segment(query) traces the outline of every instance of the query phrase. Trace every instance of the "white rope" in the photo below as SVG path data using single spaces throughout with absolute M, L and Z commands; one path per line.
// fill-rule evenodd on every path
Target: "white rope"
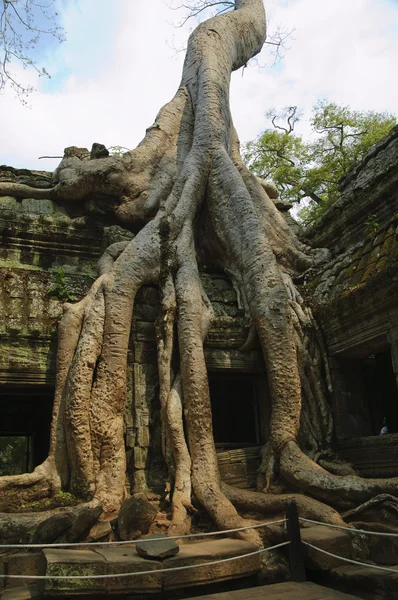
M 43 575 L 0 575 L 0 578 L 29 579 L 46 580 L 44 579 L 57 580 L 63 579 L 72 580 L 104 579 L 113 578 L 117 578 L 140 575 L 150 575 L 158 573 L 163 573 L 163 574 L 175 571 L 179 571 L 207 566 L 211 566 L 219 564 L 253 556 L 288 545 L 291 541 L 286 541 L 276 545 L 241 555 L 204 563 L 159 569 L 113 574 L 95 574 L 78 576 L 74 575 Z
M 63 543 L 33 544 L 18 544 L 0 545 L 0 550 L 5 549 L 41 548 L 53 548 L 84 547 L 122 545 L 134 545 L 139 542 L 140 543 L 150 542 L 154 541 L 154 538 L 151 539 L 143 538 L 138 540 L 130 540 L 103 542 L 85 542 Z M 167 541 L 168 540 L 186 539 L 191 538 L 226 535 L 226 534 L 244 531 L 250 529 L 255 529 L 282 523 L 286 523 L 286 519 L 279 520 L 265 523 L 261 523 L 233 529 L 216 531 L 217 532 L 206 532 L 193 534 L 189 534 L 177 536 L 167 536 Z M 158 538 L 161 539 L 166 539 L 166 538 Z
M 351 559 L 338 555 L 332 553 L 302 540 L 302 543 L 307 546 L 319 551 L 329 556 L 354 564 L 375 569 L 394 573 L 398 574 L 398 569 L 393 569 L 388 567 L 384 567 L 367 563 L 365 563 Z
M 345 530 L 354 533 L 358 533 L 370 535 L 389 536 L 394 537 L 398 537 L 398 534 L 394 533 L 384 532 L 377 532 L 360 529 L 357 529 L 353 527 L 342 526 L 330 524 L 309 519 L 301 517 L 298 517 L 300 521 L 306 522 L 332 528 Z

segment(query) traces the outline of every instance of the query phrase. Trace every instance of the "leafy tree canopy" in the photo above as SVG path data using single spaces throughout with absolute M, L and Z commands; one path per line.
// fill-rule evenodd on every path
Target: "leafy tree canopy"
M 245 148 L 244 157 L 253 172 L 263 179 L 273 182 L 286 202 L 298 203 L 306 198 L 306 206 L 302 207 L 298 214 L 303 224 L 308 225 L 320 216 L 340 195 L 338 184 L 340 178 L 347 174 L 354 164 L 362 159 L 373 145 L 387 134 L 396 123 L 396 117 L 389 113 L 353 111 L 349 106 L 340 106 L 332 101 L 321 100 L 313 108 L 311 120 L 311 135 L 308 140 L 294 131 L 295 125 L 301 115 L 296 106 L 287 107 L 279 113 L 272 109 L 266 113 L 272 124 L 255 140 L 248 143 Z

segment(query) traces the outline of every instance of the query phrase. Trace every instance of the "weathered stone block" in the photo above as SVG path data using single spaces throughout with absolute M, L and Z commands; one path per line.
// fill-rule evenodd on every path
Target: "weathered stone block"
M 44 590 L 46 594 L 57 595 L 63 595 L 68 593 L 77 594 L 93 593 L 105 593 L 105 579 L 98 578 L 98 575 L 103 575 L 107 573 L 106 559 L 98 553 L 91 550 L 71 550 L 45 549 L 43 552 L 46 562 L 46 574 L 49 578 L 45 580 L 45 585 Z M 55 579 L 50 577 L 62 577 L 61 579 Z M 71 579 L 67 577 L 76 577 L 76 579 Z
M 40 523 L 35 532 L 32 539 L 32 543 L 37 544 L 46 544 L 54 542 L 62 535 L 71 528 L 73 523 L 72 518 L 68 515 L 60 514 L 56 514 L 51 516 L 47 519 Z
M 134 446 L 134 465 L 136 469 L 145 469 L 148 453 L 148 449 L 146 448 L 142 448 L 138 446 Z
M 92 527 L 96 524 L 98 519 L 101 514 L 102 510 L 101 506 L 88 506 L 84 507 L 80 507 L 80 509 L 73 519 L 73 524 L 71 528 L 67 530 L 61 541 L 74 542 L 86 539 L 86 537 L 89 533 Z
M 380 565 L 396 565 L 398 562 L 398 538 L 393 536 L 389 537 L 385 536 L 369 535 L 368 540 L 370 547 L 370 556 L 371 560 Z
M 97 541 L 103 539 L 107 539 L 112 532 L 112 527 L 109 521 L 103 522 L 98 522 L 91 528 L 89 533 L 87 537 L 87 541 Z
M 346 532 L 341 530 L 331 529 L 324 526 L 314 526 L 307 529 L 301 529 L 302 540 L 322 549 L 343 557 L 351 558 L 351 542 L 350 535 Z M 308 568 L 316 570 L 330 570 L 341 565 L 343 561 L 329 556 L 319 551 L 303 545 L 303 550 L 305 554 L 305 563 Z
M 390 600 L 395 600 L 398 596 L 398 569 L 397 574 L 385 572 L 368 567 L 364 567 L 353 565 L 344 565 L 332 570 L 328 576 L 327 581 L 337 588 L 344 592 L 349 592 L 359 596 L 368 600 L 379 600 L 383 599 Z
M 135 317 L 143 321 L 147 321 L 154 322 L 157 317 L 159 313 L 159 306 L 146 303 L 146 304 L 141 303 L 137 303 L 134 310 Z
M 136 593 L 134 592 L 147 593 L 160 592 L 162 589 L 162 574 L 158 573 L 141 575 L 139 572 L 162 569 L 162 563 L 159 561 L 149 561 L 139 556 L 134 547 L 125 547 L 102 548 L 97 550 L 97 553 L 103 557 L 106 561 L 107 574 L 111 574 L 132 573 L 132 575 L 121 577 L 110 578 L 106 580 L 106 588 L 109 593 L 119 593 L 123 592 Z
M 27 579 L 7 578 L 6 583 L 7 588 L 15 588 L 37 583 L 39 581 L 33 577 L 35 575 L 45 575 L 45 561 L 42 552 L 19 552 L 8 556 L 8 564 L 7 575 L 25 575 L 23 576 L 32 575 L 31 579 Z
M 180 546 L 180 551 L 177 556 L 167 559 L 163 563 L 165 568 L 164 579 L 164 589 L 176 589 L 184 587 L 213 583 L 225 580 L 248 576 L 258 572 L 261 567 L 261 554 L 238 558 L 234 560 L 213 565 L 207 565 L 206 563 L 234 556 L 239 556 L 247 554 L 256 550 L 256 546 L 241 540 L 227 538 L 209 541 L 185 544 Z M 168 568 L 187 565 L 204 565 L 182 571 L 173 571 L 167 572 Z
M 42 200 L 34 199 L 22 199 L 21 206 L 22 210 L 30 213 L 47 215 L 51 215 L 54 211 L 54 205 L 52 201 L 43 199 Z
M 144 534 L 148 533 L 150 526 L 156 518 L 157 513 L 157 509 L 149 502 L 144 494 L 134 494 L 132 497 L 123 502 L 118 517 L 118 528 L 120 537 L 124 540 L 134 539 Z
M 0 205 L 3 218 L 6 211 L 19 211 L 20 209 L 21 204 L 18 200 L 14 198 L 9 196 L 5 196 L 0 199 Z

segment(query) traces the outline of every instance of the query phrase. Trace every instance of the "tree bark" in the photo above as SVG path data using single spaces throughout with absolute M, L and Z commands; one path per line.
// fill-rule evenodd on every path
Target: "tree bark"
M 235 10 L 201 23 L 190 36 L 180 87 L 171 102 L 162 108 L 140 145 L 126 155 L 82 162 L 75 158 L 63 159 L 57 171 L 58 183 L 51 190 L 34 190 L 24 185 L 0 184 L 0 194 L 21 197 L 53 198 L 60 202 L 77 202 L 98 191 L 119 199 L 115 214 L 122 224 L 139 231 L 131 243 L 109 247 L 100 262 L 100 275 L 85 299 L 75 305 L 66 305 L 59 332 L 57 379 L 49 458 L 31 474 L 0 479 L 3 507 L 13 498 L 41 498 L 67 488 L 84 500 L 93 499 L 103 506 L 103 520 L 115 517 L 123 500 L 126 468 L 123 429 L 126 394 L 127 351 L 136 292 L 145 284 L 159 284 L 162 294 L 162 310 L 157 336 L 164 455 L 173 485 L 171 534 L 185 533 L 190 530 L 191 492 L 221 530 L 245 525 L 234 505 L 259 512 L 282 510 L 287 496 L 274 497 L 268 492 L 277 470 L 290 487 L 336 507 L 365 501 L 375 493 L 397 494 L 398 480 L 368 480 L 333 475 L 315 463 L 313 458 L 331 445 L 332 419 L 321 377 L 322 345 L 314 319 L 294 286 L 293 277 L 329 255 L 326 250 L 313 250 L 301 243 L 294 235 L 261 184 L 243 165 L 229 107 L 230 75 L 259 52 L 265 40 L 265 14 L 262 0 L 235 0 Z M 272 402 L 271 434 L 264 449 L 259 476 L 259 493 L 236 491 L 221 484 L 213 436 L 209 388 L 203 346 L 214 313 L 200 282 L 198 258 L 203 251 L 210 255 L 211 262 L 224 268 L 238 285 L 248 315 L 260 341 L 266 365 Z M 320 520 L 340 523 L 342 518 L 332 507 L 296 494 L 300 512 Z M 172 372 L 175 329 L 177 333 L 179 370 Z M 197 234 L 198 214 L 205 215 L 206 230 L 202 240 Z M 240 535 L 260 545 L 258 533 L 250 530 Z

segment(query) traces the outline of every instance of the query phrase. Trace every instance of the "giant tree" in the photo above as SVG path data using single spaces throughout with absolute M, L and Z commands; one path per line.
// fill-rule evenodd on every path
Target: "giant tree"
M 327 251 L 314 250 L 302 244 L 292 232 L 270 198 L 275 190 L 250 173 L 242 161 L 229 107 L 230 73 L 244 65 L 261 50 L 267 32 L 263 0 L 235 0 L 233 10 L 200 23 L 190 36 L 180 85 L 173 99 L 163 107 L 137 148 L 123 155 L 84 161 L 74 157 L 64 158 L 57 169 L 55 185 L 50 189 L 34 189 L 21 184 L 1 183 L 0 194 L 18 197 L 48 198 L 61 202 L 81 202 L 90 195 L 109 195 L 117 200 L 115 215 L 121 224 L 137 232 L 132 241 L 109 246 L 99 264 L 100 274 L 83 301 L 66 305 L 59 329 L 56 387 L 49 457 L 33 473 L 0 479 L 2 505 L 14 497 L 36 499 L 64 489 L 102 504 L 103 518 L 113 518 L 123 499 L 126 468 L 122 417 L 125 409 L 127 352 L 136 292 L 145 284 L 158 284 L 161 291 L 161 315 L 158 321 L 157 344 L 164 454 L 174 481 L 172 504 L 172 533 L 189 531 L 192 493 L 220 529 L 244 525 L 235 507 L 244 507 L 263 511 L 280 509 L 287 496 L 270 493 L 276 472 L 295 494 L 301 512 L 324 520 L 341 523 L 341 516 L 328 503 L 338 508 L 360 503 L 381 491 L 398 493 L 398 479 L 366 480 L 351 474 L 343 476 L 322 467 L 314 460 L 331 442 L 332 420 L 321 378 L 322 348 L 312 316 L 293 283 L 294 277 L 327 257 Z M 242 351 L 248 350 L 256 334 L 263 350 L 272 401 L 270 435 L 263 452 L 257 492 L 238 490 L 221 483 L 213 437 L 209 388 L 203 346 L 214 313 L 201 283 L 199 258 L 229 274 L 239 293 L 251 322 L 251 333 Z M 178 348 L 178 368 L 172 368 L 172 356 Z M 258 541 L 256 532 L 244 535 Z

